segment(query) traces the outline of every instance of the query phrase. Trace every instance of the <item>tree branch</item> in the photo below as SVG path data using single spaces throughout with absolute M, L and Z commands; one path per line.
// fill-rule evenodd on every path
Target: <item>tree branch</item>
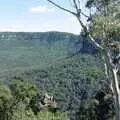
M 62 10 L 66 11 L 67 12 L 76 16 L 76 13 L 65 8 L 61 6 L 50 0 L 46 0 L 55 6 L 61 9 Z
M 77 5 L 76 0 L 73 0 L 73 2 L 75 6 L 77 13 L 80 11 L 78 11 L 79 9 Z
M 78 14 L 74 12 L 63 7 L 57 4 L 51 0 L 46 0 L 55 6 L 61 9 L 62 10 L 63 10 L 67 12 L 76 16 Z M 81 11 L 81 14 L 86 17 L 90 17 L 88 16 Z
M 100 49 L 104 50 L 104 49 L 100 44 L 96 42 L 94 38 L 89 34 L 88 36 L 93 43 Z
M 77 14 L 81 14 L 86 17 L 88 18 L 90 16 L 88 16 L 82 12 L 82 11 L 79 7 L 76 2 L 76 0 L 73 0 L 73 2 L 75 6 L 77 13 Z M 79 1 L 78 4 L 81 4 L 79 2 L 81 1 L 77 0 Z
M 77 13 L 71 11 L 57 4 L 51 0 L 46 0 L 55 6 L 61 9 L 62 10 L 67 12 L 75 16 L 76 18 L 77 16 L 77 18 L 85 33 L 95 45 L 99 48 L 103 50 L 103 48 L 100 44 L 96 42 L 92 36 L 88 33 L 87 28 L 80 19 L 79 15 L 78 17 L 79 9 L 75 0 L 73 0 Z M 87 17 L 89 16 L 86 16 L 83 12 L 82 14 L 80 10 L 80 12 L 81 14 Z
M 90 17 L 82 12 L 80 13 L 87 18 L 88 18 Z

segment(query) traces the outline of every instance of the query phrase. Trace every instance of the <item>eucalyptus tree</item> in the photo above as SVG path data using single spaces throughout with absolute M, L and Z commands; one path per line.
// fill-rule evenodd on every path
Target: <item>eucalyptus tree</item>
M 83 0 L 69 0 L 70 3 L 72 3 L 71 9 L 67 8 L 63 5 L 63 6 L 52 0 L 46 0 L 49 2 L 62 10 L 67 12 L 76 17 L 79 23 L 82 28 L 82 32 L 85 38 L 86 36 L 90 41 L 94 43 L 97 48 L 98 48 L 105 67 L 105 71 L 107 82 L 107 83 L 111 89 L 112 93 L 113 91 L 114 104 L 116 115 L 115 119 L 118 120 L 120 120 L 120 100 L 119 75 L 119 69 L 120 49 L 120 45 L 119 41 L 120 31 L 120 0 L 89 0 L 83 1 L 86 3 L 82 4 Z M 89 11 L 86 14 L 85 10 Z M 85 7 L 80 7 L 83 6 Z

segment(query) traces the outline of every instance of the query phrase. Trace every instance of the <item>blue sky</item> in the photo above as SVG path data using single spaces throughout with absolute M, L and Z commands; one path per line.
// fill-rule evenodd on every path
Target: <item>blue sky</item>
M 77 34 L 79 34 L 81 29 L 78 22 L 77 21 L 73 16 L 54 7 L 49 3 L 45 0 L 1 0 L 0 5 L 0 31 L 18 31 L 16 32 L 22 31 L 35 32 L 54 31 L 60 31 L 69 32 Z M 59 4 L 63 4 L 62 3 L 66 6 L 69 7 L 67 0 L 61 0 L 62 2 Z

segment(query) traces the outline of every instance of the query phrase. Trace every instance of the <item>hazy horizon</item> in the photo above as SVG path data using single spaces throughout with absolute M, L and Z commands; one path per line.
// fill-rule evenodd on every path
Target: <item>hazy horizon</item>
M 81 28 L 78 22 L 75 17 L 55 7 L 49 3 L 45 0 L 23 0 L 17 1 L 19 0 L 13 0 L 9 1 L 7 0 L 3 0 L 5 1 L 1 1 L 0 7 L 1 9 L 0 13 L 1 15 L 0 24 L 0 32 L 22 32 L 38 32 L 55 31 L 66 32 L 70 33 L 79 34 L 81 29 Z M 61 4 L 68 8 L 70 8 L 70 4 L 68 4 L 69 1 L 67 0 L 62 2 L 61 3 Z M 56 3 L 60 4 L 59 2 Z
M 68 33 L 76 35 L 79 35 L 81 33 L 74 33 L 70 32 L 58 31 L 54 31 L 50 30 L 52 31 L 0 31 L 0 33 L 10 33 L 8 32 L 13 33 L 44 33 L 51 32 L 55 32 Z

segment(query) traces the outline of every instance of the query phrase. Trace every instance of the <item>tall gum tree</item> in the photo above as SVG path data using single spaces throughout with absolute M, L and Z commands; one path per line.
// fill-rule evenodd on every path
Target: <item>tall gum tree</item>
M 71 2 L 72 4 L 71 8 L 73 8 L 73 12 L 72 10 L 58 4 L 57 5 L 57 1 L 53 0 L 47 0 L 48 2 L 62 10 L 69 13 L 77 18 L 77 19 L 79 23 L 82 28 L 83 35 L 92 42 L 93 42 L 100 52 L 101 58 L 103 61 L 105 67 L 105 71 L 107 82 L 113 94 L 115 111 L 116 115 L 115 116 L 115 120 L 120 120 L 120 99 L 119 76 L 118 71 L 119 73 L 119 69 L 120 51 L 120 41 L 119 43 L 120 35 L 120 1 L 118 0 L 85 0 L 84 8 L 90 11 L 89 12 L 90 14 L 85 15 L 85 9 L 83 10 L 81 7 L 83 0 L 69 0 L 70 4 Z M 87 19 L 86 20 L 87 25 L 83 22 L 83 17 Z M 99 39 L 99 42 L 96 40 Z

